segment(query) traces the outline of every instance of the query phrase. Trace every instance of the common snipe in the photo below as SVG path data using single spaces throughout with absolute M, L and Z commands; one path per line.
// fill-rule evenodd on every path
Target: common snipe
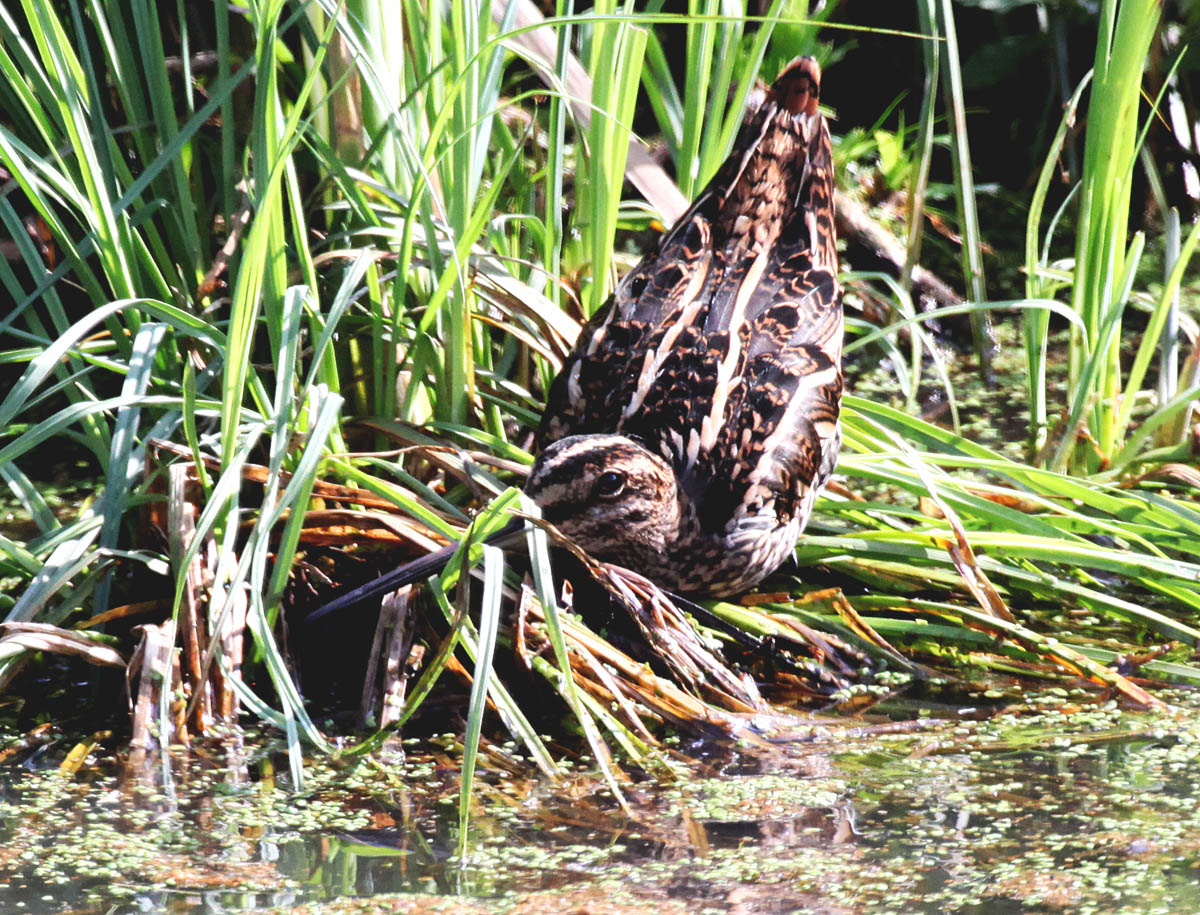
M 671 590 L 724 595 L 748 589 L 774 570 L 790 553 L 836 460 L 840 445 L 842 319 L 833 213 L 833 180 L 829 133 L 818 108 L 820 71 L 814 59 L 801 57 L 788 65 L 769 88 L 756 91 L 732 153 L 690 209 L 626 278 L 583 332 L 551 388 L 539 436 L 544 446 L 525 487 L 549 522 L 595 557 L 629 567 Z M 312 621 L 365 598 L 423 578 L 447 562 L 452 545 L 343 594 L 310 616 Z
M 791 552 L 819 493 L 834 467 L 840 446 L 842 320 L 833 211 L 833 179 L 829 132 L 818 109 L 820 70 L 813 58 L 796 58 L 768 88 L 756 92 L 732 153 L 690 209 L 626 277 L 583 332 L 550 390 L 540 434 L 544 447 L 525 488 L 552 524 L 594 556 L 634 569 L 671 590 L 725 595 L 748 589 L 774 570 Z

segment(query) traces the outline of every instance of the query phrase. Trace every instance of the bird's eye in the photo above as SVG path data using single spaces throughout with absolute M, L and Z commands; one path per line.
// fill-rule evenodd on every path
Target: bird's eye
M 614 471 L 609 471 L 599 475 L 595 483 L 593 491 L 596 496 L 607 498 L 615 497 L 623 491 L 626 483 L 626 476 L 622 473 Z

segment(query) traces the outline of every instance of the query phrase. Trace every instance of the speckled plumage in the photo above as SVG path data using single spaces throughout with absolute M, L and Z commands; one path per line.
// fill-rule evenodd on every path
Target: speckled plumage
M 553 524 L 596 557 L 627 566 L 674 590 L 725 595 L 751 588 L 789 555 L 834 464 L 840 445 L 842 319 L 833 215 L 833 178 L 828 129 L 818 109 L 820 70 L 810 57 L 789 63 L 769 89 L 756 91 L 731 155 L 688 211 L 628 275 L 582 333 L 549 393 L 540 436 L 545 447 L 525 487 Z

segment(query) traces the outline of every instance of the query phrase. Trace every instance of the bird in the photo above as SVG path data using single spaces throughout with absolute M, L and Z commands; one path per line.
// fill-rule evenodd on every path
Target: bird
M 743 593 L 775 570 L 791 553 L 839 454 L 843 324 L 833 208 L 833 170 L 829 131 L 819 108 L 821 70 L 814 58 L 801 56 L 784 67 L 770 87 L 755 87 L 730 155 L 688 210 L 625 277 L 583 330 L 550 387 L 537 438 L 542 448 L 523 487 L 546 521 L 593 558 L 627 569 L 678 595 L 727 596 Z M 367 598 L 428 577 L 443 567 L 459 545 L 451 544 L 339 595 L 306 618 L 311 623 Z M 515 521 L 488 539 L 499 545 L 516 540 L 524 522 Z
M 839 454 L 843 322 L 833 206 L 834 179 L 829 130 L 819 107 L 821 71 L 816 59 L 801 56 L 788 63 L 769 87 L 756 87 L 730 154 L 688 210 L 625 277 L 585 327 L 550 388 L 538 436 L 541 449 L 524 488 L 547 522 L 596 559 L 629 568 L 672 592 L 725 597 L 746 592 L 790 557 Z

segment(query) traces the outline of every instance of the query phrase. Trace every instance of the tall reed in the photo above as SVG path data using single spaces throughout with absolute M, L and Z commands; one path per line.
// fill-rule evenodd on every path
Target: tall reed
M 1083 320 L 1084 330 L 1072 329 L 1069 360 L 1069 388 L 1072 398 L 1064 437 L 1054 461 L 1056 466 L 1065 462 L 1076 472 L 1092 472 L 1108 464 L 1124 437 L 1129 412 L 1122 410 L 1121 325 L 1143 241 L 1139 235 L 1130 244 L 1127 237 L 1132 183 L 1140 139 L 1139 112 L 1143 69 L 1162 6 L 1155 0 L 1104 0 L 1100 14 L 1078 205 L 1072 306 Z M 1135 387 L 1124 392 L 1128 401 L 1139 393 Z

